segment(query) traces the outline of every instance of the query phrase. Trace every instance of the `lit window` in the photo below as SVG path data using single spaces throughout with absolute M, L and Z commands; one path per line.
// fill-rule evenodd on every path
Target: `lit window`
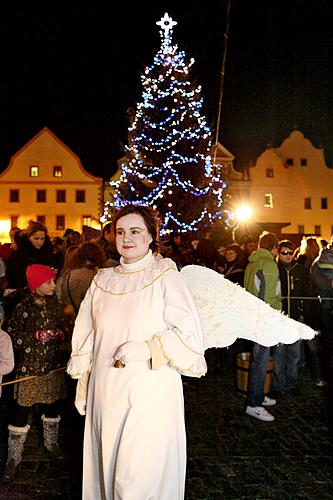
M 315 225 L 314 227 L 314 231 L 315 235 L 320 236 L 321 232 L 321 226 L 319 225 Z
M 303 225 L 298 225 L 298 233 L 303 235 L 305 232 L 305 226 Z
M 37 215 L 37 222 L 42 223 L 40 224 L 46 225 L 46 216 L 44 215 Z
M 46 202 L 46 190 L 37 190 L 37 196 L 36 200 L 39 204 L 40 203 Z
M 321 209 L 327 209 L 328 207 L 328 205 L 327 198 L 321 198 Z
M 304 197 L 304 208 L 307 209 L 311 209 L 311 199 L 310 197 L 306 197 L 305 199 Z
M 87 226 L 91 226 L 91 215 L 83 215 L 82 218 L 82 224 Z
M 76 202 L 79 203 L 84 203 L 85 201 L 85 190 L 76 190 Z
M 273 168 L 266 168 L 266 177 L 269 178 L 273 178 L 274 176 L 274 172 Z
M 65 230 L 65 216 L 63 215 L 57 215 L 56 218 L 56 230 L 61 230 L 61 231 Z
M 53 169 L 53 176 L 56 177 L 62 177 L 63 175 L 62 166 L 54 166 Z
M 59 203 L 65 203 L 66 201 L 66 190 L 57 190 L 56 193 L 56 202 Z
M 300 163 L 301 166 L 307 166 L 307 159 L 305 158 L 301 158 Z
M 11 215 L 10 218 L 11 224 L 11 228 L 19 227 L 18 226 L 18 222 L 19 216 L 17 215 Z
M 19 202 L 19 190 L 17 189 L 12 189 L 14 190 L 10 190 L 10 194 L 9 199 L 10 202 Z
M 30 177 L 38 177 L 39 175 L 39 166 L 30 166 Z
M 271 193 L 266 193 L 264 199 L 264 207 L 267 208 L 273 208 L 273 194 Z

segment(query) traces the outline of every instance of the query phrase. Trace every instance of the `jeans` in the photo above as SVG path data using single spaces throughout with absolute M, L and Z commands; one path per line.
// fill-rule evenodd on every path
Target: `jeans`
M 252 358 L 250 369 L 249 377 L 248 392 L 248 405 L 252 407 L 261 407 L 264 400 L 264 387 L 266 375 L 269 359 L 270 351 L 270 347 L 265 347 L 259 344 L 254 343 L 253 347 Z
M 272 379 L 272 390 L 280 392 L 287 392 L 297 387 L 298 367 L 301 355 L 301 339 L 292 344 L 281 344 L 274 347 L 273 351 L 274 363 L 274 367 Z

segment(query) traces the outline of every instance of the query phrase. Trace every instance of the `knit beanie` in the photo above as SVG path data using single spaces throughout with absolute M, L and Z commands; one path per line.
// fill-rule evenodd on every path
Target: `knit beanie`
M 38 287 L 47 281 L 55 278 L 56 276 L 54 270 L 48 266 L 38 264 L 34 264 L 28 266 L 26 270 L 26 276 L 29 288 L 31 292 L 35 291 Z

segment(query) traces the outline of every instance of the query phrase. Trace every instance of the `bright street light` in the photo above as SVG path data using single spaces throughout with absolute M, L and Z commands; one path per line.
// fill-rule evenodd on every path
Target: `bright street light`
M 243 222 L 248 221 L 252 214 L 252 210 L 249 206 L 245 205 L 242 205 L 238 207 L 235 212 L 236 219 L 240 222 Z

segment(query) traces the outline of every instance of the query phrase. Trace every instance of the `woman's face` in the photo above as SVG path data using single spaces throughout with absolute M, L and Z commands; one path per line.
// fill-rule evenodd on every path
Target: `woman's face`
M 116 247 L 118 252 L 124 259 L 125 263 L 133 263 L 144 257 L 149 252 L 149 245 L 152 241 L 152 237 L 148 231 L 143 218 L 141 215 L 133 213 L 120 218 L 117 222 L 116 229 Z
M 228 262 L 232 262 L 237 259 L 237 254 L 235 250 L 230 249 L 226 251 L 224 256 L 226 261 Z
M 43 246 L 45 239 L 45 232 L 43 231 L 38 231 L 29 236 L 29 239 L 32 244 L 35 248 L 39 249 Z

